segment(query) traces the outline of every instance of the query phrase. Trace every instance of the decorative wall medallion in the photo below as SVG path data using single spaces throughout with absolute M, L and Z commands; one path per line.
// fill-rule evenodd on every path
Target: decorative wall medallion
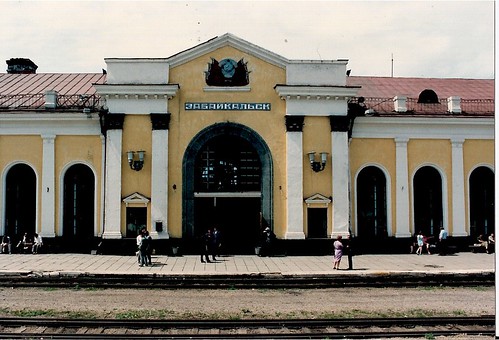
M 249 84 L 249 73 L 247 69 L 247 63 L 242 59 L 237 62 L 232 59 L 227 58 L 220 61 L 220 62 L 213 58 L 211 58 L 211 63 L 208 64 L 208 71 L 205 72 L 207 85 L 212 86 L 244 86 Z

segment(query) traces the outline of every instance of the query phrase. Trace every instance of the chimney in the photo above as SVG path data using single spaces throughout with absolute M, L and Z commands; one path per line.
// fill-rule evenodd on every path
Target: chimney
M 407 97 L 403 96 L 395 96 L 393 99 L 394 104 L 394 108 L 396 112 L 407 112 L 407 107 L 406 105 Z
M 49 90 L 45 92 L 45 109 L 53 109 L 57 108 L 57 104 L 58 92 L 54 90 Z
M 448 98 L 447 97 L 448 107 L 448 112 L 457 114 L 462 112 L 460 104 L 461 104 L 461 98 L 457 96 L 452 96 Z
M 7 65 L 8 65 L 7 72 L 7 73 L 12 74 L 35 74 L 38 67 L 37 65 L 33 63 L 30 59 L 24 58 L 10 58 L 12 59 L 6 61 Z

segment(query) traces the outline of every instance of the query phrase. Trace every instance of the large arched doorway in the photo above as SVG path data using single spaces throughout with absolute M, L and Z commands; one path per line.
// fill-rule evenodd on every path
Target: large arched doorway
M 13 243 L 19 241 L 25 233 L 32 235 L 36 232 L 36 177 L 35 173 L 31 167 L 25 164 L 16 164 L 10 168 L 6 176 L 5 215 L 5 233 L 11 237 Z
M 247 253 L 253 251 L 259 235 L 262 222 L 272 226 L 271 172 L 272 164 L 269 150 L 261 137 L 252 130 L 239 124 L 229 123 L 220 123 L 209 127 L 199 133 L 192 141 L 186 151 L 183 163 L 183 239 L 197 238 L 209 228 L 217 227 L 221 232 L 225 251 L 229 253 Z
M 88 166 L 81 164 L 76 164 L 69 167 L 64 176 L 63 209 L 63 237 L 67 245 L 75 246 L 77 245 L 84 248 L 91 245 L 90 241 L 94 235 L 94 212 L 95 180 L 93 172 Z
M 360 171 L 357 178 L 357 216 L 358 230 L 357 235 L 360 239 L 369 240 L 388 237 L 387 226 L 387 211 L 386 178 L 384 174 L 378 167 L 372 166 L 368 166 Z
M 470 236 L 474 239 L 480 235 L 489 235 L 494 232 L 495 225 L 494 210 L 494 199 L 495 195 L 494 182 L 494 174 L 492 170 L 487 167 L 482 166 L 475 169 L 470 176 L 469 183 L 470 215 Z
M 442 190 L 442 181 L 440 173 L 433 167 L 429 166 L 424 166 L 417 171 L 413 179 L 414 201 L 414 232 L 418 233 L 420 230 L 424 235 L 437 237 L 440 229 L 443 225 L 443 213 Z

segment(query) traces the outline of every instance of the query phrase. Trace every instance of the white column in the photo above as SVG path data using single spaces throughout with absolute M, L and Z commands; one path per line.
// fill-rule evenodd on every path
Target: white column
M 305 235 L 303 229 L 303 159 L 303 151 L 302 132 L 294 131 L 286 131 L 286 162 L 287 180 L 286 184 L 287 200 L 286 214 L 287 222 L 287 229 L 285 235 L 285 239 L 304 239 Z
M 42 177 L 41 212 L 41 224 L 40 233 L 42 237 L 55 237 L 55 144 L 54 144 L 56 136 L 54 135 L 42 135 L 43 143 Z
M 411 235 L 409 228 L 410 224 L 409 203 L 408 161 L 407 152 L 407 148 L 408 138 L 395 138 L 396 148 L 396 231 L 395 236 L 398 238 L 410 237 Z
M 122 144 L 122 129 L 111 129 L 107 131 L 105 179 L 105 217 L 103 238 L 108 239 L 116 239 L 122 237 L 121 230 L 121 181 Z
M 463 147 L 464 139 L 451 139 L 452 147 L 452 211 L 453 221 L 452 236 L 468 236 L 466 231 L 465 208 L 465 191 L 464 186 L 465 182 L 464 173 L 464 166 Z
M 344 236 L 349 234 L 349 213 L 350 209 L 349 188 L 349 163 L 348 140 L 348 131 L 334 131 L 331 133 L 332 143 L 332 196 L 333 198 L 332 203 L 333 225 L 331 237 L 334 238 L 338 235 Z
M 165 129 L 152 131 L 152 153 L 151 157 L 152 175 L 151 184 L 152 188 L 151 195 L 151 225 L 152 227 L 150 233 L 153 238 L 169 239 L 168 226 L 168 140 L 169 130 Z M 163 226 L 162 232 L 156 232 L 156 222 L 162 222 Z
M 98 181 L 100 189 L 100 214 L 99 218 L 100 226 L 100 232 L 97 232 L 98 229 L 97 224 L 95 224 L 94 235 L 101 238 L 104 231 L 105 220 L 104 222 L 105 210 L 105 188 L 104 186 L 106 181 L 104 180 L 105 174 L 105 168 L 106 162 L 105 158 L 106 152 L 106 138 L 101 134 L 101 155 L 102 153 L 101 162 L 101 167 L 103 174 L 99 175 L 100 180 Z

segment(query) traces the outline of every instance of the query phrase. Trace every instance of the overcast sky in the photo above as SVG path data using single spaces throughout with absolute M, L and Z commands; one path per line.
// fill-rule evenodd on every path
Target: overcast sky
M 228 32 L 289 59 L 348 59 L 352 75 L 391 76 L 393 54 L 393 75 L 399 77 L 494 78 L 494 1 L 267 1 L 235 1 L 67 1 L 0 1 L 0 56 L 5 64 L 1 72 L 6 72 L 7 65 L 4 61 L 11 58 L 30 58 L 39 66 L 37 73 L 54 72 L 99 72 L 106 66 L 103 58 L 126 57 L 156 58 L 167 57 Z

